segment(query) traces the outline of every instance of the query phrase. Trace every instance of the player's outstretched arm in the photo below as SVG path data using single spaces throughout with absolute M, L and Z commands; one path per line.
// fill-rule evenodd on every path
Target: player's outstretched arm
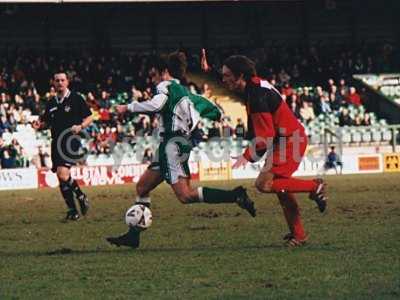
M 158 112 L 162 109 L 166 102 L 168 98 L 169 97 L 165 94 L 156 94 L 152 99 L 145 101 L 141 102 L 135 101 L 127 105 L 117 105 L 116 109 L 118 113 L 122 114 L 126 112 L 127 111 L 138 113 L 153 113 Z

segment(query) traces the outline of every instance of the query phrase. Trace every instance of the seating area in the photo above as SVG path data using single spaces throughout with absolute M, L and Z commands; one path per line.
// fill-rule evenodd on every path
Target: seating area
M 116 148 L 122 144 L 131 147 L 127 155 L 135 158 L 135 162 L 148 161 L 153 154 L 156 141 L 158 123 L 156 118 L 143 115 L 118 115 L 114 110 L 114 105 L 134 101 L 146 101 L 154 95 L 155 86 L 149 80 L 148 73 L 154 54 L 116 52 L 93 55 L 88 52 L 55 52 L 47 54 L 21 50 L 15 53 L 4 52 L 0 61 L 0 157 L 2 168 L 28 166 L 49 167 L 49 131 L 35 132 L 30 124 L 42 113 L 46 103 L 55 93 L 52 83 L 52 73 L 62 71 L 67 72 L 71 78 L 70 83 L 71 89 L 78 91 L 86 100 L 92 111 L 95 122 L 88 130 L 90 138 L 84 142 L 85 150 L 89 155 L 89 161 L 95 162 L 96 157 L 106 158 L 115 155 Z M 367 111 L 363 105 L 363 94 L 347 83 L 347 79 L 356 69 L 341 70 L 341 77 L 329 78 L 329 66 L 306 62 L 300 67 L 296 67 L 296 61 L 279 69 L 268 59 L 262 59 L 248 55 L 259 63 L 258 67 L 261 75 L 268 73 L 266 77 L 276 86 L 293 112 L 305 126 L 311 144 L 322 144 L 325 129 L 335 130 L 341 128 L 339 135 L 344 143 L 358 145 L 366 143 L 388 143 L 394 138 L 391 130 L 385 129 L 386 121 L 378 119 L 374 113 Z M 232 156 L 237 156 L 248 142 L 244 141 L 246 134 L 245 116 L 233 119 L 228 115 L 224 115 L 222 122 L 209 122 L 205 119 L 194 132 L 195 154 L 204 151 L 224 152 L 220 144 L 228 144 Z M 308 52 L 324 61 L 331 59 L 332 55 L 341 53 L 324 53 L 323 48 L 313 47 L 297 51 L 301 64 L 301 57 L 310 59 Z M 199 86 L 194 82 L 188 82 L 188 88 L 194 93 L 199 93 L 206 96 L 223 110 L 218 99 L 208 85 Z M 370 57 L 363 52 L 339 57 L 346 63 L 359 57 L 359 64 L 373 69 L 378 64 Z M 198 53 L 186 51 L 192 72 L 198 72 L 200 66 Z M 216 54 L 227 53 L 222 49 L 214 54 L 210 60 L 211 67 L 217 75 L 220 71 L 220 60 L 216 59 Z M 309 81 L 316 77 L 315 84 L 304 84 L 299 79 L 304 77 Z M 317 73 L 323 67 L 326 80 L 322 82 Z M 217 138 L 224 138 L 221 143 L 214 142 L 206 143 Z M 264 50 L 256 53 L 267 55 L 269 50 Z M 285 55 L 285 48 L 281 48 L 281 54 Z M 366 49 L 365 53 L 373 53 L 371 49 Z M 382 50 L 374 48 L 378 52 Z

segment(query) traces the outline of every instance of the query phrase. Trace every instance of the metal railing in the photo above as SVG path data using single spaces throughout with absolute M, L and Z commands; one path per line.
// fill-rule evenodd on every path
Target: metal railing
M 342 153 L 343 145 L 347 144 L 351 144 L 368 145 L 374 143 L 378 143 L 380 144 L 385 143 L 390 144 L 392 148 L 392 152 L 396 152 L 396 147 L 399 142 L 400 138 L 400 125 L 382 125 L 378 127 L 374 126 L 368 127 L 347 127 L 325 128 L 323 134 L 323 140 L 324 150 L 325 154 L 328 153 L 328 149 L 329 145 L 334 144 L 338 146 L 339 153 Z

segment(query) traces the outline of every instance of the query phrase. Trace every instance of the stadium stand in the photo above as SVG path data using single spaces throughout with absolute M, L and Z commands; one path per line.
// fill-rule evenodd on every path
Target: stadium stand
M 399 50 L 395 47 L 396 33 L 392 27 L 390 11 L 373 1 L 366 1 L 362 7 L 355 7 L 352 1 L 335 1 L 337 7 L 309 8 L 307 2 L 294 4 L 278 3 L 273 5 L 258 3 L 250 6 L 240 3 L 222 5 L 190 3 L 176 12 L 177 5 L 159 5 L 155 11 L 152 5 L 101 5 L 96 7 L 67 5 L 60 9 L 55 6 L 14 5 L 1 7 L 0 14 L 2 19 L 0 61 L 0 159 L 3 168 L 23 166 L 48 166 L 48 131 L 35 132 L 30 124 L 42 111 L 47 100 L 54 95 L 51 78 L 54 71 L 66 71 L 71 77 L 71 87 L 81 93 L 90 105 L 96 122 L 89 130 L 90 140 L 84 142 L 93 163 L 93 157 L 110 155 L 115 146 L 123 141 L 135 148 L 144 141 L 144 150 L 153 145 L 158 123 L 152 117 L 127 115 L 123 118 L 116 115 L 112 109 L 115 104 L 128 102 L 133 99 L 143 101 L 152 97 L 154 88 L 147 78 L 147 68 L 156 53 L 179 48 L 187 54 L 191 71 L 196 74 L 199 64 L 199 48 L 208 46 L 208 58 L 214 72 L 212 87 L 219 84 L 221 63 L 228 55 L 242 53 L 257 61 L 259 75 L 270 80 L 281 92 L 297 117 L 301 119 L 313 144 L 322 144 L 325 130 L 340 127 L 345 129 L 340 132 L 343 142 L 356 145 L 368 143 L 390 143 L 395 137 L 390 129 L 385 129 L 386 121 L 369 108 L 365 92 L 358 86 L 353 85 L 352 75 L 356 73 L 378 73 L 399 70 Z M 221 136 L 229 139 L 238 153 L 243 145 L 243 126 L 236 120 L 246 121 L 243 108 L 231 101 L 231 95 L 210 89 L 194 76 L 189 88 L 193 91 L 206 94 L 224 110 L 224 119 L 221 124 L 204 122 L 196 135 L 198 148 L 204 148 L 209 137 Z M 228 12 L 231 18 L 220 18 Z M 371 9 L 377 14 L 370 16 Z
M 153 96 L 154 87 L 147 78 L 147 71 L 152 55 L 118 53 L 110 55 L 105 54 L 99 56 L 56 53 L 48 55 L 20 51 L 15 54 L 8 53 L 3 58 L 1 66 L 0 89 L 1 109 L 0 132 L 2 136 L 1 156 L 3 168 L 26 166 L 31 162 L 37 166 L 44 163 L 45 159 L 40 159 L 39 151 L 48 156 L 48 132 L 34 132 L 30 124 L 43 110 L 46 101 L 55 94 L 51 85 L 51 74 L 55 71 L 67 71 L 71 78 L 71 87 L 81 93 L 89 104 L 94 115 L 95 123 L 89 130 L 91 140 L 84 143 L 90 154 L 99 156 L 110 155 L 115 144 L 124 141 L 132 145 L 140 144 L 145 141 L 144 150 L 150 147 L 152 137 L 156 134 L 157 123 L 155 119 L 140 115 L 135 117 L 127 115 L 122 118 L 114 113 L 113 106 L 120 103 L 125 103 L 132 100 L 145 101 Z M 327 79 L 331 66 L 317 63 L 318 61 L 343 60 L 339 65 L 349 65 L 351 61 L 358 62 L 359 67 L 379 68 L 371 56 L 358 53 L 347 56 L 346 48 L 338 53 L 323 53 L 324 48 L 312 47 L 303 51 L 295 50 L 298 62 L 293 61 L 291 65 L 278 64 L 282 67 L 276 68 L 266 60 L 262 61 L 258 57 L 271 57 L 267 49 L 258 49 L 256 59 L 260 70 L 266 69 L 269 73 L 267 77 L 278 88 L 297 117 L 304 123 L 312 144 L 322 143 L 322 136 L 325 128 L 348 127 L 341 139 L 346 143 L 389 142 L 392 138 L 391 132 L 378 130 L 378 126 L 387 125 L 384 119 L 379 120 L 372 112 L 368 112 L 362 104 L 363 98 L 354 87 L 349 86 L 346 81 L 350 74 L 357 71 L 357 65 L 337 72 L 344 77 L 337 79 L 328 78 L 325 82 L 319 82 L 321 69 Z M 226 113 L 223 122 L 210 124 L 205 121 L 197 142 L 202 148 L 207 139 L 213 137 L 236 138 L 235 121 Z M 192 81 L 189 85 L 192 91 L 202 93 L 217 102 L 209 86 L 199 87 Z M 283 57 L 287 56 L 287 48 L 283 47 L 272 50 L 274 62 L 278 53 Z M 309 86 L 301 85 L 301 79 L 311 83 L 313 77 L 320 85 Z M 310 64 L 302 62 L 311 52 L 311 57 L 321 57 Z M 196 60 L 196 54 L 187 53 L 191 61 Z M 232 102 L 222 101 L 224 107 L 232 107 Z M 219 49 L 218 55 L 226 54 L 226 49 Z M 213 70 L 219 70 L 218 64 L 213 64 Z M 303 64 L 303 68 L 296 68 L 297 63 Z M 370 72 L 379 71 L 373 68 Z M 284 60 L 278 56 L 278 61 Z M 37 139 L 31 139 L 34 134 Z M 242 145 L 235 142 L 235 146 Z

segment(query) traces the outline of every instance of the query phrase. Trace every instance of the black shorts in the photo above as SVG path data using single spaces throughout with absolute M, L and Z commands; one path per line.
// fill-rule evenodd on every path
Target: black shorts
M 57 167 L 62 166 L 69 168 L 77 164 L 77 162 L 82 161 L 83 155 L 81 151 L 80 152 L 81 146 L 80 140 L 74 138 L 70 139 L 71 135 L 67 136 L 60 138 L 56 138 L 52 140 L 51 147 L 52 172 L 57 172 Z

